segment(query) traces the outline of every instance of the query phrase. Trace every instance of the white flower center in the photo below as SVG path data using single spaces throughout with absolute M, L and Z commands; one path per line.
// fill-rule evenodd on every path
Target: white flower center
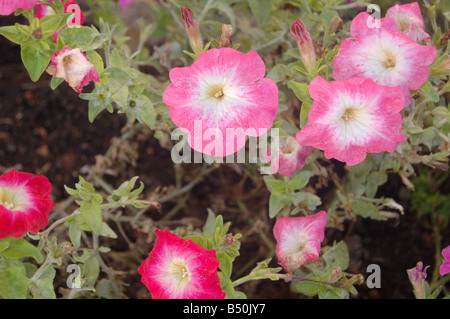
M 5 207 L 10 210 L 16 210 L 20 209 L 23 204 L 20 198 L 16 192 L 10 189 L 6 188 L 1 188 L 0 186 L 0 204 L 1 204 Z
M 183 259 L 176 258 L 174 259 L 173 259 L 171 264 L 169 265 L 168 270 L 169 275 L 171 275 L 174 280 L 178 283 L 178 287 L 183 287 L 187 285 L 190 280 L 191 276 L 189 271 Z

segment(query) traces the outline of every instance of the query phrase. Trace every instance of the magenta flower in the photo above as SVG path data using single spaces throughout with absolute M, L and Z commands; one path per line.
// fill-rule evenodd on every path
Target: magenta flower
M 379 20 L 380 28 L 373 26 L 367 22 L 372 18 L 368 13 L 362 12 L 355 17 L 351 25 L 351 34 L 355 37 L 344 39 L 339 48 L 339 52 L 335 57 L 333 63 L 334 68 L 333 73 L 336 80 L 341 81 L 353 78 L 369 78 L 381 85 L 393 87 L 401 86 L 405 95 L 405 106 L 411 102 L 410 90 L 416 90 L 422 86 L 428 78 L 429 74 L 428 66 L 432 64 L 436 57 L 436 47 L 420 45 L 398 29 L 394 19 L 387 17 Z
M 274 160 L 278 160 L 278 169 L 276 169 L 276 166 L 271 166 L 274 168 L 271 173 L 274 174 L 278 173 L 278 174 L 289 177 L 293 175 L 305 165 L 306 158 L 310 156 L 313 152 L 313 148 L 308 146 L 303 146 L 299 144 L 295 137 L 289 135 L 287 138 L 281 141 L 278 150 L 278 154 L 273 154 L 276 158 L 272 158 L 269 160 L 273 163 Z
M 94 66 L 79 48 L 72 49 L 66 45 L 62 50 L 56 52 L 51 58 L 51 63 L 47 69 L 49 74 L 59 78 L 63 78 L 77 93 L 81 93 L 84 86 L 88 85 L 90 81 L 96 82 L 100 82 L 99 75 Z
M 118 5 L 125 9 L 129 7 L 134 0 L 119 0 L 118 4 L 120 4 Z
M 393 152 L 399 143 L 406 141 L 405 136 L 401 133 L 402 119 L 400 112 L 404 106 L 404 97 L 400 87 L 393 88 L 376 84 L 372 79 L 351 79 L 344 81 L 337 81 L 327 82 L 322 77 L 317 77 L 310 83 L 309 92 L 314 101 L 308 115 L 308 121 L 304 128 L 295 135 L 301 145 L 311 146 L 324 151 L 324 155 L 328 159 L 334 158 L 345 163 L 350 166 L 356 165 L 365 159 L 366 153 Z
M 416 2 L 401 5 L 397 4 L 393 6 L 387 10 L 386 17 L 390 17 L 394 19 L 399 29 L 415 41 L 418 42 L 425 40 L 425 41 L 430 42 L 430 35 L 425 32 L 425 27 L 422 15 L 420 9 L 419 4 Z
M 443 276 L 448 273 L 450 273 L 450 245 L 448 246 L 442 250 L 442 256 L 443 256 L 445 260 L 443 264 L 440 265 L 440 267 L 439 272 L 441 276 Z
M 172 83 L 166 88 L 163 97 L 163 102 L 169 106 L 170 115 L 173 122 L 184 131 L 188 133 L 188 143 L 193 149 L 206 154 L 216 156 L 226 156 L 234 153 L 245 145 L 247 135 L 256 137 L 265 134 L 273 124 L 278 107 L 278 88 L 274 81 L 264 77 L 265 71 L 265 64 L 255 51 L 245 54 L 231 48 L 209 49 L 198 57 L 191 66 L 173 68 L 170 72 L 169 76 Z
M 81 25 L 85 22 L 85 17 L 83 13 L 75 0 L 67 0 L 64 4 L 64 13 L 69 13 L 73 12 L 74 16 L 72 20 L 67 23 L 67 26 Z M 43 17 L 55 14 L 54 10 L 50 6 L 43 4 L 36 5 L 35 16 L 39 19 L 43 18 Z M 54 41 L 56 42 L 61 29 L 53 34 Z M 50 0 L 53 2 L 55 0 Z M 60 0 L 63 1 L 65 0 Z
M 223 299 L 226 294 L 221 290 L 217 269 L 220 263 L 216 257 L 216 250 L 208 250 L 204 248 L 190 239 L 185 240 L 168 231 L 162 231 L 158 229 L 155 233 L 157 238 L 153 248 L 148 257 L 139 267 L 138 271 L 142 276 L 142 281 L 150 291 L 153 299 Z
M 54 203 L 50 196 L 52 187 L 47 178 L 43 176 L 37 176 L 33 174 L 25 172 L 20 172 L 14 169 L 0 176 L 0 239 L 12 236 L 18 239 L 28 232 L 36 233 L 47 226 L 49 214 L 54 209 Z
M 0 15 L 9 15 L 19 8 L 21 8 L 25 10 L 29 10 L 35 6 L 40 0 L 0 0 Z
M 318 260 L 321 248 L 321 244 L 324 238 L 324 229 L 326 225 L 326 212 L 322 211 L 315 214 L 304 217 L 281 217 L 277 219 L 273 231 L 275 238 L 277 241 L 276 252 L 279 262 L 287 272 L 291 273 L 300 267 L 310 262 L 315 262 Z

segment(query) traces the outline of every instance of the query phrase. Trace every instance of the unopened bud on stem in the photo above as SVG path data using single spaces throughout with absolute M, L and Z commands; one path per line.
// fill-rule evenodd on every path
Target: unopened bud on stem
M 304 63 L 307 69 L 308 73 L 312 74 L 311 73 L 315 65 L 316 57 L 313 43 L 309 34 L 305 26 L 301 20 L 297 19 L 291 26 L 291 34 L 295 39 L 297 43 Z
M 197 23 L 194 18 L 192 12 L 189 8 L 185 8 L 181 7 L 181 18 L 185 26 L 189 39 L 191 47 L 197 56 L 203 52 L 203 44 L 199 29 Z

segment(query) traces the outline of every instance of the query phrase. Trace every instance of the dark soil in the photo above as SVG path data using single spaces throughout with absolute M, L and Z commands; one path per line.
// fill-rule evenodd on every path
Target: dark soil
M 63 185 L 73 187 L 80 174 L 85 175 L 96 162 L 96 156 L 105 154 L 114 138 L 121 136 L 121 131 L 126 125 L 125 116 L 102 112 L 92 124 L 87 119 L 87 101 L 81 100 L 75 92 L 64 83 L 53 92 L 49 87 L 50 76 L 44 74 L 39 82 L 32 83 L 21 62 L 19 48 L 0 36 L 0 165 L 0 173 L 13 168 L 47 176 L 54 186 L 53 197 L 58 204 L 68 197 Z M 409 299 L 414 297 L 405 270 L 414 267 L 419 260 L 432 267 L 428 271 L 430 278 L 434 264 L 434 241 L 431 223 L 427 217 L 421 217 L 415 212 L 408 209 L 408 193 L 396 176 L 391 176 L 389 182 L 380 188 L 378 196 L 393 197 L 406 207 L 405 214 L 395 221 L 381 222 L 361 218 L 353 223 L 346 223 L 343 230 L 327 229 L 324 244 L 332 244 L 334 240 L 345 240 L 349 246 L 351 261 L 349 272 L 363 274 L 366 278 L 366 267 L 373 263 L 380 265 L 382 278 L 380 289 L 368 289 L 365 284 L 358 286 L 359 298 L 386 298 Z M 145 214 L 149 219 L 170 226 L 191 224 L 200 228 L 207 215 L 207 207 L 223 215 L 225 221 L 232 223 L 231 232 L 243 234 L 240 254 L 235 263 L 235 270 L 247 267 L 244 274 L 254 267 L 255 263 L 270 257 L 272 247 L 262 240 L 261 233 L 273 243 L 272 228 L 274 221 L 269 219 L 267 213 L 268 193 L 263 183 L 254 181 L 238 172 L 233 166 L 224 165 L 194 187 L 185 198 L 184 206 L 168 221 L 163 221 L 163 216 L 174 208 L 174 203 L 165 202 L 160 213 L 150 210 Z M 144 132 L 129 141 L 127 156 L 112 174 L 104 174 L 103 178 L 114 187 L 134 176 L 138 176 L 145 184 L 146 194 L 160 191 L 175 184 L 175 175 L 169 151 L 162 148 L 149 132 Z M 149 298 L 150 294 L 142 284 L 135 268 L 148 254 L 151 249 L 151 243 L 146 233 L 141 232 L 139 227 L 123 226 L 129 243 L 121 237 L 109 243 L 112 251 L 105 259 L 111 268 L 123 272 L 121 280 L 128 283 L 123 295 L 128 298 Z M 305 297 L 291 292 L 288 284 L 281 282 L 262 281 L 248 283 L 242 286 L 249 298 L 292 299 Z M 441 239 L 443 245 L 450 245 L 450 233 L 447 228 Z M 14 17 L 1 17 L 0 26 L 14 23 Z M 189 172 L 196 172 L 193 164 L 182 168 L 189 178 Z M 246 206 L 247 210 L 238 205 L 238 199 Z M 275 257 L 271 263 L 277 267 Z

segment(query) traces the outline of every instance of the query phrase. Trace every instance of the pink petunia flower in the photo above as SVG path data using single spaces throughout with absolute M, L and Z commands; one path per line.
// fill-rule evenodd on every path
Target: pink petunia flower
M 310 156 L 313 152 L 313 148 L 309 146 L 303 146 L 299 144 L 295 137 L 289 135 L 287 138 L 281 141 L 279 147 L 277 155 L 273 154 L 275 155 L 278 161 L 278 165 L 277 170 L 275 166 L 271 166 L 275 168 L 271 173 L 273 174 L 277 173 L 281 175 L 289 177 L 293 175 L 305 165 L 306 158 Z M 274 158 L 270 160 L 273 162 Z
M 344 81 L 337 81 L 327 82 L 322 77 L 317 77 L 310 83 L 309 92 L 314 101 L 308 115 L 308 121 L 304 128 L 295 134 L 299 144 L 310 146 L 325 151 L 324 155 L 328 159 L 334 158 L 345 163 L 350 166 L 356 165 L 365 159 L 366 153 L 393 152 L 399 143 L 406 141 L 405 136 L 401 133 L 402 119 L 400 112 L 404 106 L 404 97 L 400 87 L 393 88 L 376 84 L 372 79 L 351 79 Z
M 440 265 L 440 267 L 439 272 L 441 276 L 443 276 L 450 272 L 450 245 L 448 246 L 442 250 L 442 256 L 443 256 L 445 260 L 443 264 Z
M 226 156 L 236 152 L 245 145 L 247 135 L 256 137 L 265 134 L 273 124 L 278 107 L 278 88 L 274 81 L 265 77 L 265 64 L 255 51 L 245 54 L 231 48 L 209 49 L 200 54 L 191 66 L 173 68 L 170 72 L 169 76 L 172 83 L 166 88 L 163 97 L 163 102 L 168 105 L 172 121 L 185 132 L 189 133 L 187 139 L 190 146 L 195 150 L 213 156 Z
M 29 10 L 33 8 L 40 0 L 0 0 L 0 15 L 9 15 L 13 13 L 17 9 L 21 8 L 25 10 Z
M 72 49 L 66 45 L 62 50 L 56 52 L 51 58 L 51 63 L 47 69 L 48 73 L 56 77 L 63 78 L 77 93 L 81 93 L 84 86 L 88 85 L 90 81 L 96 82 L 100 82 L 99 75 L 94 66 L 79 48 Z
M 216 256 L 215 250 L 208 250 L 204 248 L 190 239 L 185 240 L 168 231 L 162 231 L 158 229 L 155 233 L 157 238 L 153 248 L 146 260 L 139 266 L 138 271 L 142 276 L 142 281 L 150 291 L 153 299 L 223 299 L 226 294 L 221 290 L 217 269 L 220 264 Z
M 118 4 L 120 4 L 118 5 L 125 9 L 129 7 L 134 0 L 119 0 Z
M 304 217 L 281 217 L 277 219 L 273 231 L 275 238 L 277 241 L 276 252 L 279 262 L 287 272 L 291 273 L 300 267 L 310 262 L 315 262 L 318 260 L 321 248 L 321 244 L 324 238 L 324 229 L 326 225 L 326 212 L 322 211 L 315 214 Z
M 47 178 L 43 176 L 37 176 L 33 174 L 12 169 L 0 176 L 0 239 L 12 236 L 18 239 L 28 232 L 36 233 L 47 226 L 49 214 L 54 209 L 54 203 L 50 196 L 52 187 Z
M 399 29 L 415 41 L 418 42 L 425 40 L 425 41 L 430 42 L 430 35 L 424 31 L 425 27 L 422 15 L 420 9 L 419 4 L 416 2 L 401 5 L 397 4 L 393 6 L 387 10 L 386 17 L 390 17 L 394 19 Z
M 73 12 L 74 16 L 72 20 L 68 22 L 66 26 L 82 25 L 85 21 L 85 17 L 76 0 L 67 0 L 64 4 L 64 13 L 68 13 Z M 54 10 L 49 6 L 44 4 L 40 4 L 36 6 L 35 16 L 39 19 L 51 15 L 55 14 Z M 61 30 L 59 30 L 52 35 L 56 43 L 57 38 Z M 53 2 L 55 0 L 50 0 Z M 65 0 L 60 0 L 63 1 Z
M 351 25 L 351 34 L 355 37 L 346 39 L 340 45 L 339 52 L 335 57 L 333 63 L 333 73 L 336 80 L 341 81 L 353 78 L 370 78 L 379 84 L 392 87 L 401 86 L 405 95 L 405 106 L 411 103 L 410 90 L 417 90 L 425 83 L 429 75 L 429 66 L 433 63 L 436 57 L 436 48 L 419 44 L 398 29 L 394 19 L 388 17 L 378 20 L 379 28 L 367 22 L 372 18 L 368 13 L 362 12 L 355 17 Z

